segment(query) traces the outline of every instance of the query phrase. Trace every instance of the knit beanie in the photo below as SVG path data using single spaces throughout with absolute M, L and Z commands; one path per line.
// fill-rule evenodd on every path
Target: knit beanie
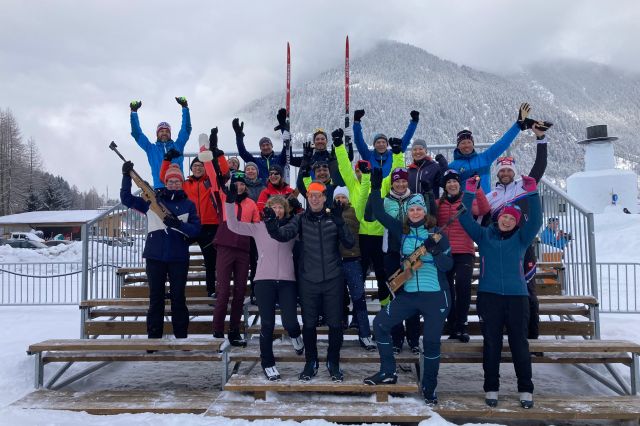
M 168 132 L 171 132 L 171 127 L 169 123 L 165 122 L 161 122 L 157 125 L 156 134 L 162 129 L 166 129 L 170 131 Z
M 382 133 L 378 133 L 374 135 L 373 142 L 375 145 L 375 142 L 381 139 L 388 143 L 388 139 L 386 135 Z
M 237 182 L 241 182 L 245 184 L 246 184 L 246 181 L 244 172 L 240 171 L 235 171 L 237 172 L 232 173 L 231 178 L 231 184 L 235 184 Z
M 457 144 L 458 146 L 460 142 L 464 140 L 470 140 L 474 143 L 474 139 L 472 133 L 469 129 L 463 129 L 457 133 Z
M 392 171 L 391 178 L 392 183 L 403 179 L 408 181 L 408 173 L 407 169 L 403 168 L 397 168 Z
M 459 183 L 461 182 L 461 178 L 459 173 L 456 170 L 452 169 L 448 169 L 443 175 L 441 179 L 441 187 L 445 189 L 446 183 L 450 180 L 455 180 Z
M 170 178 L 177 178 L 181 180 L 181 181 L 185 181 L 182 173 L 178 165 L 174 163 L 172 163 L 168 168 L 165 174 L 165 179 L 164 177 L 165 184 L 167 183 Z
M 256 163 L 252 162 L 248 162 L 246 163 L 245 164 L 245 170 L 246 172 L 246 168 L 250 166 L 254 167 L 257 170 L 255 171 L 259 171 L 259 169 Z
M 412 149 L 418 146 L 421 146 L 426 152 L 427 148 L 427 145 L 425 140 L 421 139 L 415 139 L 413 142 L 411 149 L 412 147 Z
M 418 206 L 422 208 L 427 214 L 428 210 L 423 196 L 419 194 L 414 194 L 406 201 L 407 210 L 412 206 Z
M 275 171 L 276 172 L 281 176 L 283 176 L 283 167 L 278 164 L 271 164 L 269 168 L 269 172 Z
M 502 170 L 505 169 L 513 170 L 514 174 L 517 174 L 516 165 L 515 159 L 512 157 L 501 157 L 496 160 L 496 168 L 497 166 L 496 174 Z
M 326 191 L 326 186 L 322 183 L 318 181 L 313 181 L 307 188 L 307 193 L 315 191 L 316 192 L 320 192 L 325 193 Z
M 202 164 L 204 167 L 204 162 L 201 160 L 200 160 L 198 156 L 195 156 L 190 165 L 190 169 L 192 169 L 194 164 L 197 162 Z
M 270 138 L 266 137 L 262 137 L 259 141 L 259 146 L 262 146 L 264 144 L 268 144 L 273 145 L 273 144 Z
M 323 160 L 316 160 L 312 165 L 312 169 L 314 170 L 319 167 L 329 167 L 329 165 L 327 161 Z
M 336 196 L 340 195 L 344 195 L 348 200 L 350 200 L 348 187 L 347 188 L 343 186 L 339 186 L 334 189 L 333 197 L 335 201 Z
M 501 209 L 499 214 L 498 215 L 498 220 L 503 214 L 508 214 L 514 217 L 516 221 L 516 224 L 518 224 L 522 215 L 521 210 L 517 205 L 507 204 Z

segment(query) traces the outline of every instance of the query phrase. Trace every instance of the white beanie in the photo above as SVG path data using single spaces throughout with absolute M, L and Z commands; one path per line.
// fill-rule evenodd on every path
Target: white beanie
M 334 189 L 333 195 L 334 201 L 337 195 L 343 195 L 348 199 L 350 200 L 349 194 L 349 190 L 345 187 L 343 186 L 339 186 Z
M 515 159 L 512 157 L 501 157 L 496 160 L 496 174 L 501 170 L 505 169 L 509 169 L 512 170 L 517 176 L 516 164 Z

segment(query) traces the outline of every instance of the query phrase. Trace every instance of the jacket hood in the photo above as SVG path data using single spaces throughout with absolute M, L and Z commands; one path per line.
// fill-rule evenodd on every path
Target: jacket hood
M 420 160 L 420 164 L 417 164 L 415 161 L 410 164 L 407 168 L 411 168 L 415 169 L 420 167 L 421 165 L 426 163 L 427 164 L 433 163 L 435 162 L 431 157 L 427 155 L 423 160 Z

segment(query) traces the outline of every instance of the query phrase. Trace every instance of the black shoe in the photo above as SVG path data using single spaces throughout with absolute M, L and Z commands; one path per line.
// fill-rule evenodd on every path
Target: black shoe
M 256 304 L 257 306 L 257 301 L 255 295 L 251 295 L 250 298 L 250 304 L 255 306 Z
M 330 375 L 332 381 L 338 383 L 338 382 L 342 382 L 344 378 L 343 372 L 339 369 L 339 365 L 340 364 L 327 362 L 326 365 L 328 371 Z
M 419 355 L 421 351 L 419 346 L 411 346 L 411 348 L 410 348 L 413 354 L 418 355 Z
M 229 341 L 232 346 L 241 347 L 246 347 L 247 343 L 243 336 L 241 335 L 239 331 L 235 330 L 229 332 L 228 337 Z
M 318 369 L 318 361 L 317 360 L 313 361 L 308 361 L 306 362 L 303 370 L 299 375 L 299 381 L 301 381 L 305 382 L 309 381 L 313 378 L 312 377 L 316 376 Z
M 402 351 L 402 347 L 400 346 L 401 347 L 395 346 L 393 346 L 393 354 L 395 355 L 399 355 Z
M 458 340 L 458 334 L 454 332 L 449 335 L 448 340 Z
M 364 383 L 368 385 L 374 385 L 393 384 L 397 383 L 397 373 L 385 373 L 379 372 L 375 374 L 364 379 Z
M 467 343 L 470 341 L 470 337 L 468 333 L 464 332 L 458 332 L 457 335 L 458 340 L 463 343 Z
M 493 408 L 497 407 L 498 403 L 498 392 L 486 392 L 485 397 L 485 401 L 486 405 Z
M 317 325 L 317 327 L 321 327 L 326 325 L 326 321 L 325 320 L 324 315 L 320 315 L 318 318 Z
M 438 403 L 437 393 L 435 391 L 431 392 L 427 392 L 426 390 L 423 390 L 423 394 L 424 400 L 427 405 L 437 405 Z
M 360 346 L 363 348 L 368 351 L 376 351 L 377 347 L 376 346 L 372 340 L 371 337 L 361 337 L 359 338 Z
M 520 404 L 523 409 L 530 409 L 534 407 L 533 397 L 532 393 L 522 392 L 520 394 Z
M 225 338 L 224 333 L 220 332 L 214 332 L 213 335 L 214 338 L 219 338 L 223 339 Z
M 147 355 L 148 354 L 152 354 L 158 352 L 157 350 L 146 350 Z

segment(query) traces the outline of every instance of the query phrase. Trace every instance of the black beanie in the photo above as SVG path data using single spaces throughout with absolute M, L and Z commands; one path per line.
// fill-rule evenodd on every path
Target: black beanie
M 467 129 L 466 129 L 459 131 L 457 134 L 457 144 L 458 146 L 461 141 L 469 139 L 474 143 L 474 139 L 471 131 Z
M 198 162 L 204 165 L 204 162 L 199 159 L 197 155 L 196 155 L 192 161 L 190 165 L 190 169 L 192 169 L 194 164 L 194 163 Z

